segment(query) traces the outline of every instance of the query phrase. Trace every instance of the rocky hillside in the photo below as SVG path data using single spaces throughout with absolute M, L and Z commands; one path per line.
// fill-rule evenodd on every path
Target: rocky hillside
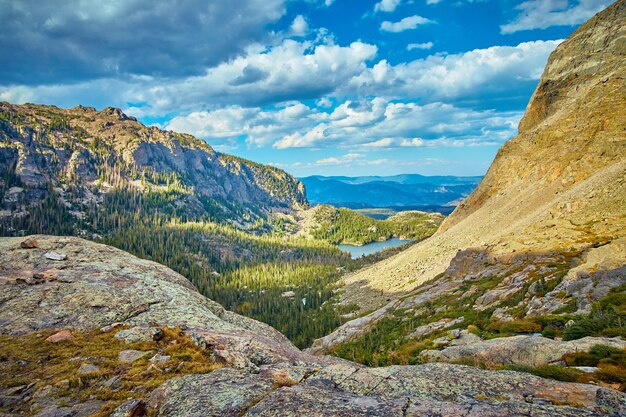
M 515 415 L 576 416 L 623 415 L 626 409 L 623 393 L 592 385 L 559 382 L 512 371 L 489 371 L 460 365 L 432 364 L 371 369 L 335 357 L 313 356 L 298 350 L 284 336 L 266 325 L 229 312 L 199 294 L 184 277 L 156 263 L 140 259 L 116 249 L 77 238 L 41 236 L 0 239 L 0 415 L 65 416 L 263 416 L 441 416 L 511 416 Z
M 68 220 L 73 221 L 79 229 L 89 230 L 88 224 L 95 221 L 90 210 L 91 205 L 101 205 L 107 194 L 124 190 L 143 196 L 165 196 L 163 206 L 168 206 L 181 217 L 223 219 L 250 221 L 260 217 L 274 209 L 298 208 L 307 205 L 304 187 L 298 180 L 281 170 L 216 152 L 206 143 L 191 136 L 145 126 L 115 108 L 96 109 L 80 106 L 70 109 L 39 105 L 14 105 L 0 102 L 0 213 L 3 218 L 34 216 L 32 205 L 42 203 L 50 194 L 62 199 L 69 212 Z
M 401 344 L 417 355 L 421 349 L 432 348 L 432 339 L 446 330 L 477 326 L 476 334 L 534 332 L 551 329 L 561 335 L 565 324 L 579 316 L 610 310 L 616 315 L 625 314 L 623 294 L 626 281 L 626 106 L 626 1 L 617 2 L 582 25 L 553 52 L 519 127 L 519 134 L 502 148 L 481 184 L 452 214 L 433 237 L 397 255 L 345 278 L 344 303 L 358 303 L 364 312 L 374 312 L 344 325 L 336 332 L 317 342 L 316 349 L 331 349 L 349 341 L 366 343 L 361 337 L 369 332 L 373 351 L 397 354 Z M 430 332 L 414 333 L 419 327 L 431 325 Z M 385 335 L 395 331 L 395 346 Z M 503 322 L 514 322 L 519 326 L 503 327 Z M 430 334 L 427 345 L 416 346 Z M 542 321 L 547 315 L 553 315 L 554 321 Z M 523 326 L 518 322 L 531 318 Z

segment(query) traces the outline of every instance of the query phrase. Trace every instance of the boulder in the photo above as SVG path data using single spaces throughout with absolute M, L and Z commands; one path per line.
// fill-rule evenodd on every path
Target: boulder
M 498 338 L 459 346 L 450 346 L 440 350 L 426 350 L 421 353 L 421 358 L 427 361 L 450 362 L 468 361 L 489 366 L 520 365 L 535 367 L 559 362 L 564 354 L 589 351 L 592 346 L 599 344 L 606 345 L 621 349 L 626 348 L 626 341 L 616 338 L 588 337 L 571 341 L 560 341 L 543 337 L 529 336 L 515 336 Z
M 23 241 L 20 243 L 20 247 L 26 249 L 32 249 L 37 247 L 38 245 L 38 243 L 36 239 L 34 238 L 27 238 L 27 239 Z
M 45 258 L 50 260 L 59 261 L 65 260 L 67 257 L 67 255 L 65 254 L 60 253 L 51 251 L 52 252 L 46 252 L 44 255 Z
M 205 415 L 226 416 L 263 416 L 412 415 L 509 416 L 533 413 L 546 416 L 584 416 L 618 414 L 623 411 L 623 393 L 590 385 L 562 383 L 512 371 L 498 372 L 448 364 L 431 364 L 370 369 L 338 358 L 311 355 L 297 349 L 283 336 L 271 327 L 227 311 L 199 294 L 185 278 L 158 264 L 137 258 L 116 249 L 75 238 L 38 236 L 40 247 L 26 250 L 20 247 L 20 239 L 0 238 L 0 275 L 0 293 L 4 299 L 0 306 L 0 333 L 7 335 L 18 335 L 32 331 L 58 328 L 114 330 L 120 324 L 126 326 L 120 338 L 155 337 L 154 326 L 182 327 L 191 340 L 225 366 L 203 375 L 190 374 L 169 379 L 146 398 L 146 414 L 158 417 Z M 42 254 L 55 248 L 72 255 L 64 262 L 63 279 L 25 287 L 10 278 L 43 269 L 48 262 Z M 33 404 L 42 416 L 72 415 L 77 416 L 94 414 L 104 403 L 58 404 L 51 387 L 45 398 Z M 143 373 L 168 373 L 157 366 L 166 354 L 136 350 L 123 350 L 118 358 L 127 364 L 151 356 L 154 360 Z M 93 373 L 100 356 L 76 358 L 85 372 Z M 131 416 L 141 408 L 135 401 L 117 408 L 115 415 Z M 115 390 L 121 385 L 120 379 L 102 380 L 95 384 Z M 455 341 L 471 337 L 467 332 L 454 330 L 447 336 Z M 21 394 L 6 394 L 10 401 Z M 139 394 L 145 388 L 139 385 L 135 392 Z
M 77 372 L 82 375 L 94 373 L 99 371 L 101 369 L 97 366 L 92 364 L 86 363 L 82 363 Z
M 118 360 L 123 363 L 131 363 L 136 361 L 144 357 L 153 353 L 152 351 L 125 350 L 119 352 Z
M 71 340 L 73 337 L 70 331 L 66 330 L 62 330 L 52 335 L 47 337 L 45 340 L 49 342 L 56 343 Z

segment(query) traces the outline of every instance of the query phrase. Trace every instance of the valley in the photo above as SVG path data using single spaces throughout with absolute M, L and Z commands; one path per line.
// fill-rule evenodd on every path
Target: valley
M 473 120 L 458 117 L 472 137 L 447 138 L 438 111 L 455 109 L 446 103 L 387 102 L 377 96 L 370 104 L 316 97 L 316 109 L 283 101 L 275 109 L 260 100 L 255 110 L 227 97 L 228 107 L 176 116 L 152 127 L 120 109 L 0 102 L 0 417 L 506 416 L 608 417 L 626 416 L 626 0 L 619 0 L 581 25 L 566 40 L 556 42 L 517 128 L 517 135 L 502 144 L 484 176 L 398 174 L 398 175 L 332 175 L 348 163 L 360 173 L 388 164 L 393 154 L 420 152 L 420 161 L 397 164 L 397 170 L 448 162 L 478 154 L 483 144 L 472 135 L 483 134 L 504 137 L 513 114 L 465 109 Z M 206 78 L 237 64 L 237 77 L 227 83 L 231 92 L 274 76 L 236 58 L 206 72 Z M 426 139 L 415 136 L 411 127 L 387 122 L 385 129 L 400 128 L 402 136 L 377 138 L 382 128 L 364 126 L 400 114 L 427 121 Z M 382 74 L 397 67 L 383 59 L 347 84 L 369 89 Z M 355 152 L 338 145 L 333 154 L 323 152 L 323 144 L 338 139 L 337 128 L 346 124 Z M 301 15 L 272 37 L 309 35 L 308 21 Z M 263 164 L 217 150 L 231 149 L 286 158 Z M 367 20 L 415 3 L 376 3 Z M 334 37 L 322 46 L 307 46 L 306 62 L 319 53 L 331 59 Z M 395 37 L 402 22 L 383 21 L 378 31 Z M 289 125 L 313 121 L 316 127 L 306 134 L 289 131 Z M 445 144 L 450 161 L 434 158 L 431 148 Z M 454 54 L 430 55 L 417 63 L 454 60 Z M 172 126 L 198 127 L 199 136 L 167 130 Z M 504 50 L 468 51 L 486 61 Z M 278 125 L 285 124 L 282 139 L 269 143 Z M 144 103 L 130 103 L 131 112 L 149 112 Z M 288 155 L 307 149 L 301 161 L 289 162 Z M 361 41 L 349 45 L 364 55 Z M 369 151 L 388 156 L 368 160 Z M 335 76 L 347 62 L 327 71 Z M 401 78 L 383 87 L 399 88 Z
M 268 323 L 287 335 L 297 346 L 304 348 L 345 322 L 343 316 L 353 310 L 352 306 L 334 306 L 339 290 L 337 283 L 343 271 L 352 270 L 387 255 L 378 253 L 374 258 L 353 261 L 335 245 L 344 242 L 367 243 L 399 236 L 415 240 L 434 234 L 443 217 L 439 215 L 414 212 L 400 213 L 385 221 L 378 221 L 349 210 L 322 206 L 307 209 L 307 200 L 300 183 L 283 171 L 215 152 L 203 142 L 192 137 L 146 127 L 115 109 L 61 109 L 48 106 L 16 106 L 5 103 L 0 106 L 0 171 L 4 172 L 0 185 L 0 234 L 6 236 L 34 234 L 77 235 L 114 246 L 138 256 L 164 264 L 187 277 L 203 294 L 233 311 Z M 298 223 L 311 216 L 313 223 L 322 227 L 310 230 Z M 295 294 L 289 298 L 281 295 L 288 291 Z M 186 163 L 178 162 L 179 155 L 184 155 Z M 226 198 L 226 189 L 236 197 Z

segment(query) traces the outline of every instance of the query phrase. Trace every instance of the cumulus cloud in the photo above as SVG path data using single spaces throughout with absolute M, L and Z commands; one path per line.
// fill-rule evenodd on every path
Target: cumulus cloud
M 401 2 L 401 0 L 382 0 L 375 4 L 374 11 L 377 12 L 381 11 L 384 12 L 393 12 L 398 6 Z
M 382 61 L 352 78 L 345 91 L 359 91 L 363 94 L 368 94 L 419 97 L 434 99 L 483 96 L 500 91 L 511 91 L 514 86 L 534 84 L 541 74 L 549 55 L 562 40 L 544 41 L 525 42 L 515 46 L 496 46 L 484 49 L 478 49 L 459 54 L 435 55 L 394 66 Z
M 249 108 L 244 108 L 240 106 L 230 106 L 226 108 L 211 111 L 193 112 L 187 115 L 174 117 L 167 125 L 167 129 L 191 134 L 209 140 L 245 136 L 250 146 L 264 146 L 273 144 L 279 138 L 284 138 L 298 131 L 308 131 L 314 126 L 328 118 L 327 114 L 308 107 L 301 103 L 294 103 L 283 107 L 266 110 L 257 107 Z
M 389 98 L 419 99 L 423 102 L 453 99 L 476 99 L 487 100 L 491 97 L 515 97 L 519 90 L 525 95 L 539 77 L 550 53 L 560 41 L 539 41 L 522 43 L 516 46 L 497 46 L 455 54 L 435 54 L 423 59 L 392 65 L 385 60 L 375 61 L 377 46 L 359 42 L 344 46 L 335 45 L 332 41 L 299 41 L 287 39 L 269 48 L 251 48 L 237 58 L 210 68 L 204 75 L 171 79 L 144 76 L 121 80 L 108 78 L 71 84 L 32 86 L 0 86 L 0 98 L 13 102 L 41 102 L 67 106 L 86 104 L 102 107 L 112 105 L 125 108 L 136 117 L 152 117 L 178 113 L 189 113 L 201 108 L 208 109 L 238 105 L 245 107 L 268 106 L 292 100 L 320 100 L 319 107 L 327 108 L 339 97 L 379 96 Z M 126 103 L 142 103 L 138 107 Z
M 292 23 L 290 27 L 290 33 L 293 35 L 297 36 L 301 36 L 305 35 L 308 31 L 309 27 L 307 22 L 302 15 L 297 15 Z
M 582 23 L 611 4 L 613 0 L 575 0 L 571 2 L 567 0 L 530 0 L 520 4 L 516 8 L 520 12 L 512 21 L 500 26 L 501 33 L 508 34 L 524 30 L 543 29 L 554 26 L 574 25 Z
M 388 138 L 383 138 L 379 140 L 374 141 L 365 143 L 361 146 L 363 146 L 367 148 L 383 148 L 393 146 L 395 142 L 393 138 L 390 138 L 386 137 Z
M 410 50 L 419 49 L 426 50 L 430 49 L 435 45 L 431 42 L 426 42 L 424 43 L 411 43 L 407 45 L 407 50 L 412 51 Z
M 341 165 L 345 165 L 350 164 L 356 159 L 362 158 L 364 155 L 356 153 L 349 153 L 340 157 L 330 157 L 318 160 L 314 164 L 318 166 Z
M 418 15 L 414 15 L 412 16 L 406 17 L 397 22 L 385 21 L 381 22 L 380 30 L 395 33 L 413 29 L 420 25 L 430 23 L 432 22 L 428 19 Z
M 462 108 L 440 102 L 423 105 L 395 102 L 378 97 L 368 100 L 346 100 L 329 113 L 298 103 L 275 109 L 245 108 L 235 106 L 210 112 L 196 112 L 174 118 L 167 128 L 172 130 L 190 133 L 208 140 L 239 137 L 245 137 L 248 145 L 253 147 L 270 145 L 277 149 L 300 148 L 324 148 L 335 147 L 373 149 L 401 147 L 442 146 L 477 146 L 487 144 L 502 143 L 514 135 L 522 112 L 507 112 L 499 113 L 491 110 L 479 111 Z
M 267 26 L 279 20 L 285 12 L 284 0 L 242 0 L 235 2 L 196 0 L 181 2 L 174 0 L 153 1 L 145 0 L 110 1 L 105 3 L 81 0 L 67 0 L 60 2 L 29 0 L 2 0 L 0 4 L 0 53 L 3 63 L 0 67 L 0 77 L 5 83 L 30 85 L 82 81 L 97 78 L 117 77 L 130 74 L 169 77 L 204 73 L 207 66 L 213 66 L 240 54 L 251 44 L 268 41 Z
M 151 103 L 155 113 L 164 112 L 170 109 L 186 109 L 202 103 L 239 104 L 248 106 L 263 105 L 292 100 L 316 99 L 336 90 L 337 86 L 348 83 L 352 78 L 367 69 L 367 62 L 376 56 L 377 50 L 376 46 L 359 42 L 354 42 L 346 47 L 332 44 L 315 44 L 309 41 L 300 42 L 288 39 L 275 46 L 262 51 L 254 51 L 208 70 L 205 75 L 185 78 L 179 81 L 168 80 L 133 89 L 134 101 Z

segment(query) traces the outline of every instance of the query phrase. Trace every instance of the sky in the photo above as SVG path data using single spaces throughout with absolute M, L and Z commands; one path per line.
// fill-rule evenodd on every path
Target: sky
M 196 135 L 220 151 L 279 167 L 295 175 L 392 175 L 402 173 L 418 173 L 428 175 L 484 175 L 500 146 L 517 133 L 517 126 L 552 50 L 583 22 L 612 3 L 606 0 L 245 0 L 230 1 L 218 0 L 0 0 L 0 101 L 74 106 L 117 107 L 148 125 Z

